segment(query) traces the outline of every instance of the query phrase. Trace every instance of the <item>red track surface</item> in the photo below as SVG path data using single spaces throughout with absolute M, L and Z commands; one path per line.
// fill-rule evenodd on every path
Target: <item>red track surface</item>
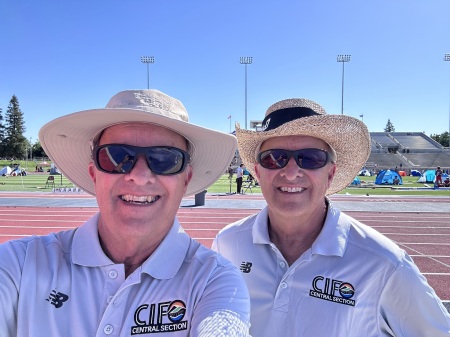
M 445 301 L 450 301 L 450 224 L 448 212 L 439 214 L 402 212 L 395 213 L 369 212 L 357 212 L 353 211 L 346 213 L 381 232 L 393 240 L 410 254 L 421 271 L 426 277 L 441 299 Z M 0 207 L 0 243 L 10 240 L 32 235 L 41 235 L 53 232 L 77 227 L 96 212 L 97 208 L 87 208 L 53 207 L 49 208 L 37 207 Z M 183 208 L 179 209 L 178 218 L 188 234 L 202 243 L 210 248 L 213 239 L 218 231 L 226 225 L 258 211 L 254 209 Z M 258 196 L 252 196 L 255 200 Z

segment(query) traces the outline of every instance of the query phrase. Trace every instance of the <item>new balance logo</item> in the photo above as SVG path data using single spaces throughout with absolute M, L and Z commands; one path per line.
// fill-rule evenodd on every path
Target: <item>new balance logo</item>
M 50 294 L 48 299 L 45 300 L 51 302 L 49 303 L 55 306 L 55 308 L 60 308 L 63 304 L 65 302 L 68 300 L 69 296 L 60 292 L 56 292 L 56 290 L 52 290 L 52 291 Z
M 244 273 L 250 273 L 252 265 L 252 263 L 250 262 L 242 262 L 240 266 L 240 270 Z

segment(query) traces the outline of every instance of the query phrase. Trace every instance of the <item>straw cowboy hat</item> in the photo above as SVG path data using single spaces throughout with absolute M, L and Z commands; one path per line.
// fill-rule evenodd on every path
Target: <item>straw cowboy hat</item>
M 370 154 L 370 136 L 367 128 L 364 123 L 353 117 L 342 115 L 330 115 L 316 102 L 306 99 L 287 99 L 278 102 L 269 107 L 262 123 L 262 131 L 242 130 L 237 122 L 236 127 L 236 134 L 238 141 L 238 149 L 242 160 L 252 175 L 254 175 L 254 167 L 257 162 L 257 155 L 262 143 L 268 139 L 281 136 L 302 135 L 318 138 L 326 142 L 336 153 L 336 172 L 333 180 L 326 194 L 330 195 L 340 191 L 350 184 L 366 162 Z
M 185 195 L 191 195 L 203 191 L 217 180 L 226 170 L 235 155 L 236 145 L 236 140 L 234 136 L 188 123 L 188 113 L 180 101 L 156 90 L 125 90 L 113 96 L 105 108 L 95 109 L 77 112 L 52 120 L 40 129 L 39 136 L 42 147 L 61 172 L 76 185 L 90 194 L 95 195 L 94 184 L 88 173 L 88 165 L 92 160 L 92 143 L 101 133 L 105 129 L 113 125 L 132 122 L 138 122 L 154 124 L 167 128 L 186 138 L 190 144 L 191 165 L 193 169 L 193 175 Z

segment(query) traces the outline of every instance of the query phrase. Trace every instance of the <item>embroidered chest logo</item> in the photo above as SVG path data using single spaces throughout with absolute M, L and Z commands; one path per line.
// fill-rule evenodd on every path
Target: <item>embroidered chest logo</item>
M 63 293 L 59 292 L 55 291 L 57 290 L 52 290 L 52 291 L 46 301 L 47 301 L 51 302 L 49 303 L 55 306 L 55 308 L 60 308 L 69 298 L 69 296 Z
M 134 320 L 135 326 L 131 326 L 131 335 L 146 334 L 164 332 L 174 332 L 188 329 L 188 321 L 183 319 L 186 314 L 186 306 L 184 302 L 180 300 L 176 300 L 171 302 L 163 302 L 156 304 L 144 304 L 139 306 L 136 310 L 134 316 Z
M 312 282 L 312 288 L 309 295 L 316 298 L 350 306 L 355 306 L 355 300 L 351 298 L 355 295 L 355 289 L 352 284 L 346 282 L 328 278 L 321 276 L 316 276 Z
M 252 265 L 252 263 L 251 262 L 247 262 L 243 261 L 240 266 L 240 268 L 241 272 L 246 273 L 250 273 Z

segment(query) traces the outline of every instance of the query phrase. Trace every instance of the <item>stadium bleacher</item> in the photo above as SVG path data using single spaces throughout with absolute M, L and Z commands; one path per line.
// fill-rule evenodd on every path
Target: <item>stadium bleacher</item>
M 450 169 L 450 148 L 445 148 L 437 142 L 423 133 L 414 132 L 371 132 L 371 153 L 365 168 L 378 170 L 400 168 L 404 170 L 409 171 L 413 169 L 418 170 L 434 169 L 438 166 L 445 169 Z

